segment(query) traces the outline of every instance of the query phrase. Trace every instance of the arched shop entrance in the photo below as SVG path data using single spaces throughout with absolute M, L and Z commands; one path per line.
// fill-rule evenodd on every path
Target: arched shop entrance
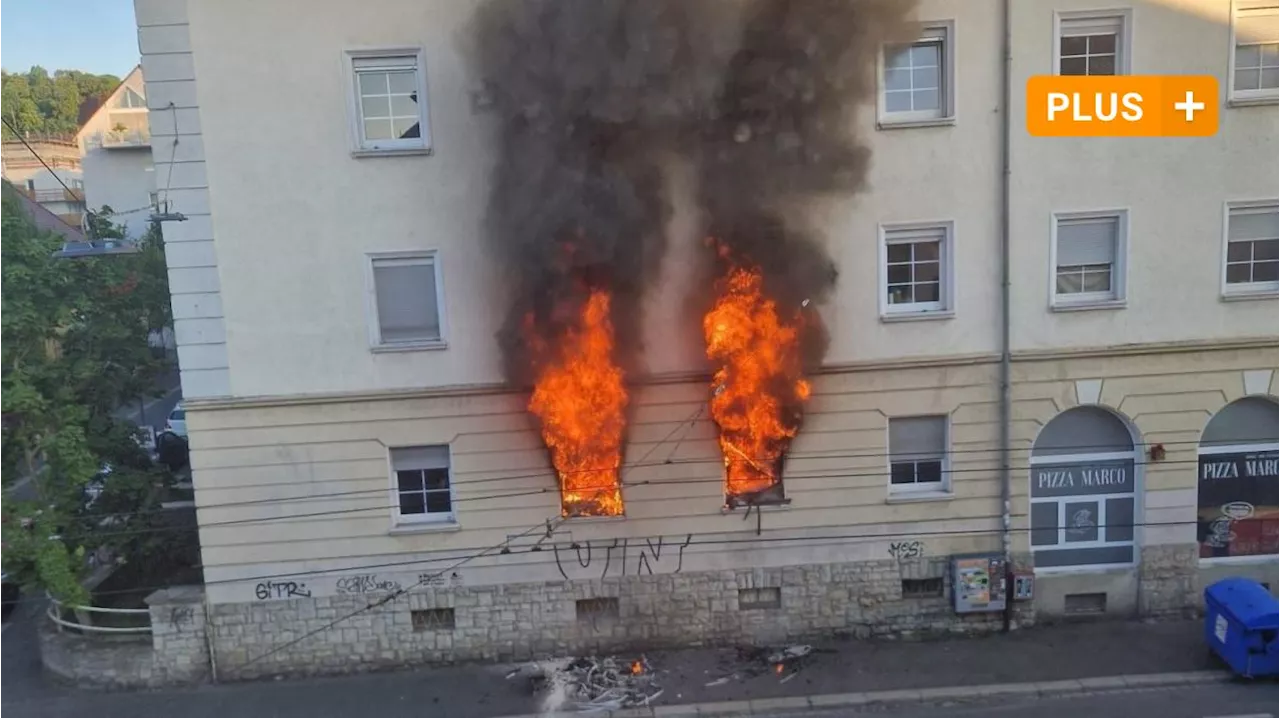
M 1030 476 L 1030 516 L 1031 546 L 1036 569 L 1048 568 L 1129 566 L 1136 563 L 1135 521 L 1138 482 L 1135 440 L 1127 424 L 1113 413 L 1100 407 L 1084 406 L 1065 410 L 1045 425 L 1033 445 Z
M 1280 480 L 1277 476 L 1278 422 L 1280 415 L 1276 401 L 1260 397 L 1247 397 L 1228 404 L 1209 421 L 1200 440 L 1197 481 L 1197 537 L 1200 559 L 1221 559 L 1256 556 L 1274 557 L 1277 553 L 1277 520 L 1280 516 Z

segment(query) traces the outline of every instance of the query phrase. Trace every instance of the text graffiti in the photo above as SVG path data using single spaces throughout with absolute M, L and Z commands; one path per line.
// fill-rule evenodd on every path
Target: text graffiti
M 925 547 L 923 542 L 916 540 L 912 541 L 894 542 L 890 543 L 888 551 L 890 555 L 900 560 L 914 558 L 919 558 L 925 556 Z
M 172 608 L 170 614 L 170 626 L 176 632 L 182 632 L 182 626 L 193 622 L 194 611 L 192 607 L 188 606 L 179 606 Z
M 258 600 L 279 599 L 301 597 L 311 597 L 311 591 L 307 588 L 305 583 L 290 581 L 266 581 L 256 584 L 255 589 L 255 595 Z
M 401 589 L 401 584 L 394 580 L 379 579 L 376 574 L 361 574 L 363 575 L 348 576 L 339 578 L 334 586 L 337 594 L 359 594 L 379 592 L 394 592 Z
M 634 541 L 627 539 L 613 539 L 606 542 L 574 542 L 565 548 L 556 542 L 552 544 L 557 569 L 566 580 L 572 572 L 574 578 L 584 577 L 588 574 L 602 578 L 607 577 L 612 569 L 614 576 L 637 575 L 651 575 L 659 573 L 680 573 L 683 567 L 684 550 L 692 543 L 692 534 L 688 534 L 681 543 L 667 542 L 662 536 Z

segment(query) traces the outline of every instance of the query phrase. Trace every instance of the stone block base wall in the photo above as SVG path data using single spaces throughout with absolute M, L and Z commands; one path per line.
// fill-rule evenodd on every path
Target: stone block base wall
M 1199 549 L 1197 544 L 1144 547 L 1139 572 L 1139 611 L 1141 615 L 1153 617 L 1171 617 L 1193 614 L 1202 602 L 1199 598 L 1198 556 Z
M 1001 614 L 956 615 L 951 608 L 947 558 L 699 572 L 575 581 L 423 589 L 362 612 L 385 593 L 211 605 L 210 627 L 220 679 L 241 679 L 278 674 L 340 673 L 406 665 L 463 661 L 524 660 L 540 656 L 614 652 L 665 647 L 743 643 L 765 644 L 800 638 L 837 635 L 874 637 L 993 632 L 1002 628 Z M 918 580 L 907 588 L 936 587 L 935 596 L 903 596 L 904 579 Z M 1028 626 L 1034 621 L 1030 605 L 1018 604 L 1017 625 Z M 768 604 L 776 599 L 776 605 L 755 608 L 741 604 L 739 598 Z M 318 633 L 293 646 L 281 647 L 313 630 Z M 327 629 L 328 624 L 351 613 L 357 614 Z

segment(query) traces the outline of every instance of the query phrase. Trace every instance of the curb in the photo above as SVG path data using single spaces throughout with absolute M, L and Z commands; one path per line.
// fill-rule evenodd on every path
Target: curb
M 595 712 L 589 715 L 612 718 L 695 718 L 705 716 L 721 716 L 768 715 L 780 711 L 803 711 L 815 709 L 921 703 L 938 701 L 1020 696 L 1040 698 L 1128 689 L 1197 685 L 1226 682 L 1232 680 L 1232 675 L 1224 671 L 1193 671 L 1176 673 L 1127 675 L 1052 681 L 944 687 L 788 697 L 688 704 L 664 705 Z M 502 718 L 555 718 L 582 717 L 581 712 L 557 712 L 506 716 Z

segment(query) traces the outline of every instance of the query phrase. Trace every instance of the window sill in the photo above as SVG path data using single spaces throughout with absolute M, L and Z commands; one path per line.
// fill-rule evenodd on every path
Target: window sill
M 404 148 L 370 149 L 353 149 L 350 154 L 354 158 L 385 157 L 408 156 L 428 156 L 432 154 L 432 147 L 406 147 Z
M 425 533 L 456 532 L 462 528 L 456 520 L 432 522 L 430 521 L 397 523 L 388 530 L 388 535 L 407 535 Z
M 789 498 L 782 501 L 767 503 L 747 505 L 740 505 L 733 507 L 722 505 L 719 512 L 723 515 L 737 514 L 741 511 L 756 510 L 768 512 L 791 510 L 791 502 Z
M 1265 288 L 1228 290 L 1221 295 L 1220 299 L 1224 302 L 1232 302 L 1262 300 L 1273 300 L 1280 296 L 1280 291 L 1275 287 L 1267 287 Z
M 1073 303 L 1069 302 L 1055 303 L 1050 306 L 1051 310 L 1055 312 L 1066 312 L 1100 310 L 1113 310 L 1126 309 L 1128 300 L 1120 299 L 1118 300 L 1094 301 Z
M 940 320 L 946 320 L 954 318 L 955 314 L 954 310 L 924 310 L 913 312 L 907 311 L 883 313 L 879 316 L 881 321 L 887 323 L 919 321 Z
M 889 130 L 934 127 L 944 127 L 953 126 L 957 123 L 954 115 L 949 117 L 911 120 L 905 120 L 879 119 L 877 123 L 877 130 Z
M 605 515 L 601 516 L 593 515 L 570 515 L 566 516 L 562 515 L 561 521 L 566 523 L 571 522 L 575 524 L 594 523 L 603 523 L 621 521 L 625 521 L 626 517 L 625 513 L 617 515 Z
M 444 350 L 448 348 L 447 342 L 443 341 L 424 341 L 420 342 L 375 345 L 370 348 L 371 352 L 376 353 L 389 353 L 419 351 Z
M 1232 108 L 1275 105 L 1280 103 L 1280 96 L 1276 95 L 1266 95 L 1268 96 L 1245 97 L 1232 97 L 1228 99 L 1227 106 Z
M 908 493 L 890 494 L 885 500 L 886 504 L 936 502 L 952 501 L 955 497 L 955 493 L 949 490 L 943 491 L 924 491 Z

